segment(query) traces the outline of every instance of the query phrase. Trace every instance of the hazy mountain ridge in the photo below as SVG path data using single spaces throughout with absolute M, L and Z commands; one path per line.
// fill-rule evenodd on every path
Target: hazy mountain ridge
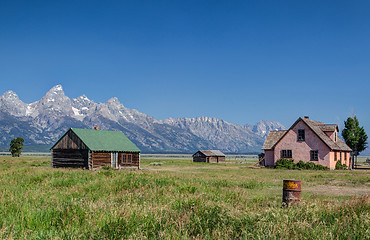
M 219 149 L 226 152 L 242 153 L 259 151 L 269 130 L 285 129 L 279 122 L 261 121 L 254 125 L 243 126 L 227 122 L 223 120 L 209 117 L 185 118 L 158 120 L 137 110 L 124 107 L 117 98 L 113 97 L 104 103 L 96 103 L 84 95 L 71 99 L 66 96 L 61 85 L 57 85 L 51 89 L 38 101 L 28 104 L 21 101 L 16 93 L 8 91 L 0 97 L 0 145 L 8 145 L 11 139 L 20 136 L 25 139 L 25 144 L 53 144 L 69 127 L 90 128 L 97 125 L 103 130 L 120 130 L 145 152 L 192 152 L 199 149 Z
M 274 122 L 267 120 L 262 120 L 257 123 L 258 124 L 252 125 L 246 124 L 245 127 L 249 130 L 253 132 L 262 137 L 266 138 L 270 130 L 281 130 L 286 128 L 279 122 Z

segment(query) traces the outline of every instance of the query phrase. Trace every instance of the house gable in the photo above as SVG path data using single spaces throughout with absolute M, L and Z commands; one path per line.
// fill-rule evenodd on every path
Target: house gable
M 206 155 L 205 155 L 200 151 L 197 152 L 192 155 L 192 157 L 197 157 L 195 158 L 200 157 L 206 157 Z
M 307 126 L 303 121 L 299 121 L 293 126 L 275 146 L 274 158 L 277 159 L 281 158 L 281 150 L 292 150 L 292 158 L 298 160 L 310 160 L 310 150 L 319 150 L 319 157 L 322 161 L 326 159 L 329 160 L 329 155 L 328 155 L 331 150 L 317 135 L 314 131 Z M 305 141 L 299 141 L 298 139 L 298 130 L 305 130 Z
M 69 129 L 51 148 L 52 149 L 78 149 L 83 150 L 88 149 L 88 148 L 84 142 L 71 130 L 73 129 Z

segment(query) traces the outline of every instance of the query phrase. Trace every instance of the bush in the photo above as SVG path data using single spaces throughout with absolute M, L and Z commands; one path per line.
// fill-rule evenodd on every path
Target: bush
M 305 167 L 305 163 L 301 160 L 297 163 L 297 167 L 300 169 L 304 169 Z
M 159 162 L 153 162 L 148 165 L 152 166 L 162 166 L 163 163 Z
M 276 164 L 276 168 L 289 169 L 297 169 L 297 165 L 294 163 L 294 159 L 288 159 L 282 158 L 278 160 L 277 160 Z
M 301 169 L 320 170 L 328 170 L 328 168 L 324 166 L 317 164 L 312 163 L 314 162 L 308 162 L 306 163 L 301 160 L 296 164 L 294 163 L 294 159 L 288 159 L 282 158 L 277 160 L 275 168 L 282 169 L 297 169 L 301 170 Z
M 336 163 L 335 170 L 347 170 L 348 168 L 345 164 L 341 164 L 341 162 L 339 161 Z

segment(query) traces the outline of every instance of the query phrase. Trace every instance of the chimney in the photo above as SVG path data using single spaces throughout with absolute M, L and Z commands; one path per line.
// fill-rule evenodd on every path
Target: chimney
M 99 130 L 100 128 L 98 126 L 94 126 L 94 130 Z
M 309 118 L 309 116 L 303 116 L 305 117 L 303 118 L 308 120 Z

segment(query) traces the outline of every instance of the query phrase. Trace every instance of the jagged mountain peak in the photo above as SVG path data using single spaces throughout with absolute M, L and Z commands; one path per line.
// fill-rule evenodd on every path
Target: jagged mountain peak
M 76 98 L 73 98 L 72 101 L 73 106 L 78 108 L 83 107 L 88 107 L 96 103 L 93 102 L 95 101 L 90 100 L 86 95 L 83 95 Z M 75 105 L 77 106 L 74 106 Z
M 53 87 L 46 93 L 45 97 L 49 97 L 50 99 L 50 97 L 61 96 L 65 96 L 65 93 L 64 93 L 62 85 L 57 85 Z
M 121 105 L 123 108 L 123 105 L 122 105 L 117 97 L 113 97 L 109 99 L 109 101 L 108 99 L 106 103 L 116 105 Z
M 75 100 L 88 101 L 92 101 L 84 94 L 78 97 L 73 99 L 73 100 L 77 99 Z
M 40 100 L 36 102 L 31 104 L 31 107 L 36 110 L 33 112 L 33 116 L 37 115 L 41 115 L 43 120 L 47 121 L 48 116 L 52 116 L 56 118 L 55 114 L 69 116 L 69 117 L 74 116 L 74 111 L 73 113 L 72 108 L 71 99 L 65 95 L 63 89 L 61 85 L 56 85 L 47 92 Z
M 199 116 L 195 118 L 196 120 L 201 121 L 209 122 L 213 122 L 217 121 L 217 119 L 213 117 Z
M 270 131 L 282 130 L 286 129 L 281 123 L 274 121 L 265 120 L 261 120 L 254 125 L 245 125 L 246 128 L 253 132 L 262 137 L 266 137 Z
M 4 99 L 10 99 L 8 100 L 15 99 L 19 99 L 18 95 L 14 92 L 11 90 L 10 90 L 6 92 L 2 95 L 3 100 Z
M 50 91 L 57 92 L 63 92 L 63 88 L 62 85 L 58 84 L 59 85 L 56 85 L 49 90 L 50 93 Z
M 178 118 L 171 118 L 171 117 L 164 120 L 165 121 L 173 122 L 176 121 L 194 122 L 205 122 L 209 123 L 226 122 L 224 120 L 213 117 L 199 116 L 198 117 L 192 118 L 188 117 Z
M 6 92 L 0 97 L 0 110 L 14 116 L 25 116 L 27 111 L 27 104 L 26 104 L 22 101 L 21 101 L 16 93 L 10 90 Z

